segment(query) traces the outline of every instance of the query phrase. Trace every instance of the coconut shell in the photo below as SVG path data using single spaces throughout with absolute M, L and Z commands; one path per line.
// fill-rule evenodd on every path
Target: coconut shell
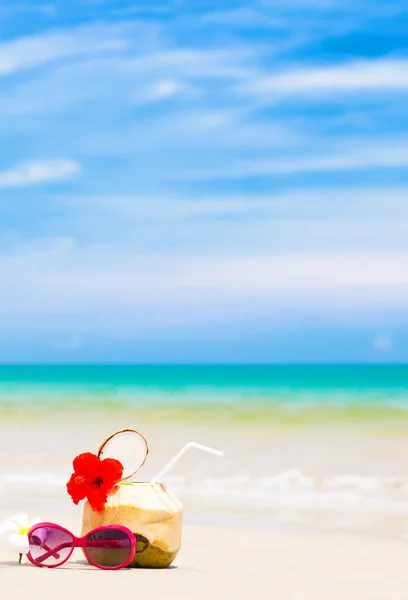
M 182 504 L 160 483 L 145 483 L 139 482 L 132 485 L 118 487 L 117 492 L 110 496 L 103 510 L 99 512 L 93 511 L 88 502 L 84 504 L 82 535 L 99 526 L 111 524 L 128 527 L 134 534 L 137 542 L 135 557 L 130 567 L 159 568 L 168 567 L 173 561 L 181 547 L 182 519 Z

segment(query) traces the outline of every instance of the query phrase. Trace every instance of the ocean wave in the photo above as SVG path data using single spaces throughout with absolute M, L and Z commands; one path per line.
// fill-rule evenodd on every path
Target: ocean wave
M 391 477 L 371 477 L 359 474 L 332 475 L 323 478 L 311 476 L 295 468 L 280 473 L 262 477 L 252 477 L 246 473 L 239 473 L 223 478 L 194 477 L 190 476 L 166 477 L 165 484 L 184 504 L 184 518 L 187 523 L 277 529 L 297 531 L 346 532 L 406 539 L 408 535 L 408 479 Z M 25 512 L 40 514 L 45 518 L 50 515 L 78 515 L 78 507 L 73 505 L 65 491 L 69 473 L 21 469 L 0 472 L 0 510 L 3 515 Z
M 347 474 L 318 477 L 308 475 L 296 469 L 290 469 L 279 474 L 254 478 L 244 473 L 225 478 L 194 477 L 190 476 L 166 477 L 165 484 L 183 501 L 189 501 L 218 504 L 225 506 L 255 507 L 260 506 L 272 508 L 282 506 L 312 509 L 317 508 L 348 510 L 360 510 L 364 507 L 397 509 L 408 514 L 408 479 L 392 477 L 377 477 L 354 474 Z M 0 472 L 0 498 L 29 491 L 30 496 L 45 496 L 50 493 L 66 498 L 66 483 L 69 473 L 41 472 L 30 469 Z

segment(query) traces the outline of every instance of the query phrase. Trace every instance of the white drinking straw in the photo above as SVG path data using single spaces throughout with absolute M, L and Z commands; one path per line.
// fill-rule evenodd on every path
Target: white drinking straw
M 157 481 L 162 478 L 165 473 L 172 468 L 177 461 L 191 448 L 193 448 L 219 456 L 223 456 L 223 452 L 203 445 L 198 443 L 193 442 L 189 442 L 173 457 L 155 477 L 149 483 L 153 483 Z

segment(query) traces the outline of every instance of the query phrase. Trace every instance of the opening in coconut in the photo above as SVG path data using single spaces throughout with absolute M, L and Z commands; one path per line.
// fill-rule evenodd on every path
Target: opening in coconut
M 149 451 L 147 441 L 141 433 L 132 429 L 124 429 L 116 432 L 103 441 L 98 450 L 98 457 L 102 460 L 106 458 L 113 458 L 120 461 L 123 467 L 123 475 L 122 480 L 126 480 L 131 478 L 138 472 L 145 462 Z

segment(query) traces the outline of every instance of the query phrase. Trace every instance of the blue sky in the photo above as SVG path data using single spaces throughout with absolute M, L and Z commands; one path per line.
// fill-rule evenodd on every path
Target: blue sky
M 0 362 L 218 361 L 325 362 L 408 361 L 408 13 L 403 2 L 309 0 L 267 1 L 189 0 L 145 1 L 109 0 L 0 2 Z

